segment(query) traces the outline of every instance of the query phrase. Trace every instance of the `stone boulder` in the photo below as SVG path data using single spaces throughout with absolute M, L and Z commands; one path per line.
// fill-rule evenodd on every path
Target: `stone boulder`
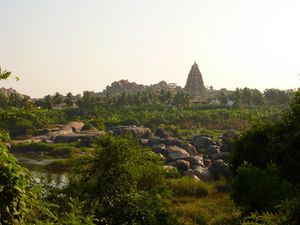
M 180 173 L 184 173 L 186 171 L 190 168 L 190 163 L 187 161 L 180 159 L 172 163 L 169 165 L 175 166 Z
M 169 131 L 167 131 L 163 128 L 157 128 L 155 131 L 155 135 L 161 138 L 169 138 L 170 136 L 171 135 L 167 132 Z
M 216 160 L 221 159 L 225 162 L 229 162 L 230 158 L 230 154 L 231 156 L 230 152 L 220 152 L 220 153 L 213 155 L 211 155 L 211 159 L 215 161 Z
M 216 145 L 211 145 L 208 147 L 207 154 L 208 155 L 214 155 L 220 153 L 220 146 Z
M 67 134 L 59 135 L 55 136 L 53 139 L 54 142 L 59 142 L 68 143 L 80 141 L 86 142 L 96 138 L 105 133 L 106 132 L 94 131 L 84 131 L 86 132 L 76 133 Z
M 194 169 L 195 168 L 199 166 L 204 167 L 203 156 L 204 155 L 196 155 L 198 156 L 194 156 L 183 158 L 182 159 L 189 162 L 190 164 L 190 168 Z
M 232 143 L 231 143 L 233 139 L 237 136 L 237 133 L 235 131 L 231 130 L 228 131 L 221 136 L 219 136 L 219 140 L 220 139 L 222 140 L 221 151 L 224 152 L 231 152 L 232 150 Z
M 184 176 L 188 176 L 191 177 L 195 176 L 194 173 L 195 172 L 191 169 L 189 169 L 183 173 Z
M 205 158 L 204 161 L 204 167 L 209 167 L 211 164 L 211 159 L 207 158 Z
M 153 135 L 152 131 L 148 128 L 142 126 L 140 127 L 134 125 L 130 125 L 128 126 L 117 126 L 111 127 L 108 129 L 110 133 L 111 133 L 114 135 L 132 135 L 133 137 L 146 138 L 146 139 L 149 138 L 153 137 Z
M 152 151 L 157 154 L 165 154 L 166 148 L 167 147 L 163 144 L 158 144 L 160 145 L 153 145 L 152 147 Z
M 191 156 L 190 155 L 186 150 L 177 146 L 169 146 L 166 148 L 166 152 L 167 160 L 171 161 L 175 161 L 175 160 L 187 157 Z
M 183 173 L 184 176 L 186 176 L 196 179 L 197 180 L 201 180 L 193 173 L 195 172 L 191 169 L 188 170 Z
M 62 130 L 66 131 L 70 131 L 70 133 L 76 132 L 80 132 L 84 125 L 84 123 L 82 122 L 72 121 L 62 126 L 60 130 L 62 131 Z
M 195 147 L 192 145 L 188 143 L 185 143 L 179 139 L 175 138 L 153 138 L 149 140 L 147 144 L 149 145 L 147 146 L 151 146 L 163 144 L 167 146 L 177 146 L 184 149 L 191 155 L 197 155 L 198 153 Z
M 222 176 L 226 178 L 229 178 L 230 176 L 230 172 L 225 162 L 221 159 L 218 159 L 214 161 L 209 168 L 209 170 L 213 176 L 217 179 L 218 179 Z
M 184 149 L 192 156 L 197 155 L 198 153 L 195 147 L 192 145 L 188 143 L 185 143 L 181 141 L 181 142 L 176 145 Z
M 195 168 L 193 172 L 194 172 L 194 176 L 195 174 L 200 180 L 209 182 L 214 181 L 214 177 L 212 173 L 206 168 L 200 166 L 196 168 Z
M 149 140 L 144 138 L 140 138 L 139 140 L 139 144 L 143 146 L 147 146 L 149 141 Z
M 211 137 L 209 136 L 200 135 L 193 137 L 190 142 L 192 145 L 199 149 L 209 149 L 207 148 L 211 145 L 217 145 L 217 142 Z

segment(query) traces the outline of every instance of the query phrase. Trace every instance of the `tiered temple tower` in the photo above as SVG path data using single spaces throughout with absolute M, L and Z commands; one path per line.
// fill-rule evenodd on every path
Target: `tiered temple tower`
M 189 73 L 187 81 L 185 86 L 185 90 L 189 93 L 192 98 L 193 101 L 196 102 L 200 102 L 205 100 L 206 98 L 206 89 L 204 85 L 202 75 L 199 69 L 197 63 L 196 65 L 196 61 L 191 68 L 190 72 Z

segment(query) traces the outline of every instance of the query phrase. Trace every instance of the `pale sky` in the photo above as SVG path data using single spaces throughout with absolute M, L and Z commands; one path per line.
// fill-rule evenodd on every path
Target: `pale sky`
M 231 89 L 246 87 L 261 89 L 270 88 L 290 89 L 299 87 L 300 59 L 300 0 L 147 0 L 0 0 L 0 65 L 20 77 L 20 81 L 1 81 L 1 86 L 12 87 L 32 97 L 42 97 L 47 94 L 53 94 L 57 91 L 63 94 L 70 92 L 77 94 L 85 90 L 100 91 L 115 80 L 125 79 L 143 84 L 153 84 L 163 80 L 184 86 L 191 66 L 196 60 L 202 73 L 205 85 L 218 89 L 223 88 Z

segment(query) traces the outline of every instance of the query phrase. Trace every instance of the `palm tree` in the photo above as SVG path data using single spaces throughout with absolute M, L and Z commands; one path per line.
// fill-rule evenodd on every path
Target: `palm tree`
M 67 94 L 65 100 L 64 98 L 64 103 L 69 107 L 73 106 L 74 98 L 73 94 L 70 92 L 68 93 Z

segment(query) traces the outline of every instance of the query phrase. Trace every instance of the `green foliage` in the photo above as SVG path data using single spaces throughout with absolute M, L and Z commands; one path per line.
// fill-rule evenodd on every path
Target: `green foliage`
M 277 89 L 266 89 L 264 92 L 264 99 L 266 103 L 270 105 L 273 105 L 278 104 L 276 105 L 285 104 L 290 104 L 294 93 L 291 91 L 285 91 Z
M 4 130 L 1 130 L 0 128 L 0 143 L 5 142 L 11 141 L 10 140 L 10 136 L 8 132 Z
M 232 197 L 236 204 L 242 207 L 243 211 L 246 213 L 258 211 L 259 212 L 275 212 L 280 216 L 271 215 L 274 220 L 283 219 L 288 222 L 281 223 L 284 224 L 297 224 L 299 221 L 299 209 L 299 204 L 293 200 L 298 198 L 293 196 L 299 196 L 300 178 L 299 172 L 300 168 L 300 157 L 299 153 L 300 137 L 300 89 L 296 93 L 290 108 L 283 115 L 282 120 L 274 124 L 264 124 L 256 126 L 245 132 L 235 141 L 235 150 L 232 157 L 232 168 L 235 175 L 232 187 Z M 270 215 L 266 213 L 256 216 L 254 222 L 248 224 L 257 224 L 257 221 L 262 221 Z M 272 224 L 281 224 L 276 222 Z
M 275 163 L 279 168 L 281 176 L 285 178 L 292 183 L 296 185 L 300 183 L 300 174 L 296 171 L 300 171 L 300 157 L 298 147 L 300 144 L 300 115 L 299 111 L 300 105 L 300 90 L 296 94 L 292 104 L 290 110 L 285 112 L 283 116 L 283 120 L 273 124 L 264 124 L 256 126 L 245 132 L 236 140 L 234 153 L 232 159 L 232 165 L 233 171 L 236 171 L 239 166 L 245 161 L 250 163 L 253 165 L 262 169 L 266 168 L 267 164 L 271 162 Z
M 249 164 L 244 164 L 238 168 L 237 173 L 232 183 L 232 198 L 238 206 L 240 206 L 243 210 L 243 212 L 247 213 L 256 211 L 260 212 L 265 211 L 274 211 L 277 205 L 283 200 L 288 198 L 292 196 L 293 190 L 291 184 L 286 181 L 280 179 L 280 178 L 277 174 L 276 168 L 274 164 L 269 164 L 265 170 L 263 170 Z
M 148 150 L 140 147 L 131 140 L 122 138 L 115 138 L 107 135 L 99 140 L 97 154 L 84 162 L 79 168 L 84 168 L 81 174 L 77 171 L 71 182 L 68 192 L 80 197 L 81 199 L 86 201 L 88 205 L 86 207 L 92 209 L 97 219 L 103 224 L 169 224 L 170 217 L 164 210 L 165 204 L 163 196 L 167 195 L 163 169 L 158 157 Z
M 0 126 L 4 128 L 9 131 L 11 137 L 31 135 L 32 134 L 37 134 L 41 133 L 41 129 L 56 123 L 60 123 L 65 122 L 65 116 L 63 112 L 58 110 L 50 110 L 52 111 L 44 110 L 36 110 L 38 109 L 29 110 L 18 108 L 10 108 L 6 109 L 0 109 Z
M 18 163 L 15 157 L 7 151 L 6 147 L 0 144 L 0 203 L 0 224 L 12 224 L 16 223 L 21 220 L 22 220 L 23 216 L 27 209 L 26 202 L 27 195 L 26 188 L 29 183 L 29 177 L 27 173 Z
M 75 198 L 69 198 L 65 196 L 62 196 L 61 190 L 55 188 L 42 183 L 38 184 L 32 181 L 32 190 L 34 194 L 33 198 L 30 199 L 29 203 L 28 212 L 25 214 L 24 219 L 21 224 L 24 225 L 81 225 L 94 225 L 95 220 L 93 216 L 83 211 L 84 203 Z
M 208 195 L 209 191 L 211 191 L 213 187 L 211 184 L 192 178 L 188 177 L 183 177 L 179 179 L 174 179 L 170 180 L 168 184 L 169 188 L 173 191 L 175 195 L 182 196 L 189 196 L 202 197 Z
M 6 70 L 2 70 L 1 65 L 0 68 L 0 80 L 5 80 L 9 78 L 11 74 L 11 72 Z

